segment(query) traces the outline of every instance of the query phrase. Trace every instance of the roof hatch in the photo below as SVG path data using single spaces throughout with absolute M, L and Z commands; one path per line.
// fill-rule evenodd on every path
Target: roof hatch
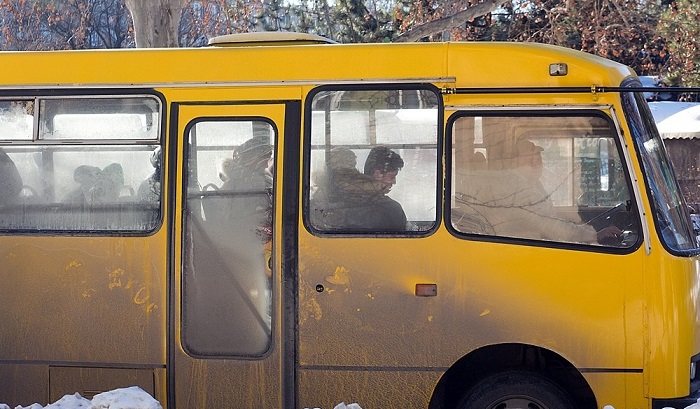
M 324 37 L 312 34 L 291 32 L 273 31 L 267 32 L 259 32 L 232 34 L 218 36 L 210 39 L 208 43 L 210 46 L 233 47 L 260 46 L 293 45 L 320 44 L 333 44 L 337 42 Z

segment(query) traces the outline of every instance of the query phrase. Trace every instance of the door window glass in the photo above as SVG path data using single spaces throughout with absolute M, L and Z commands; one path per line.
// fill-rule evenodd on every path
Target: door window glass
M 270 265 L 272 232 L 274 143 L 276 131 L 272 124 L 262 119 L 246 120 L 198 120 L 189 125 L 187 155 L 186 206 L 184 213 L 184 244 L 182 334 L 184 348 L 194 356 L 260 356 L 269 349 L 271 334 L 271 269 Z

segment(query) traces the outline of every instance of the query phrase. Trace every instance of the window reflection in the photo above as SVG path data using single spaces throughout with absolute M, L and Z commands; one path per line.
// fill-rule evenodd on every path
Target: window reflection
M 615 247 L 631 247 L 638 242 L 639 220 L 632 202 L 629 186 L 616 143 L 614 129 L 605 117 L 592 115 L 572 117 L 523 114 L 508 116 L 461 116 L 454 122 L 452 132 L 452 189 L 451 224 L 457 231 L 470 234 Z

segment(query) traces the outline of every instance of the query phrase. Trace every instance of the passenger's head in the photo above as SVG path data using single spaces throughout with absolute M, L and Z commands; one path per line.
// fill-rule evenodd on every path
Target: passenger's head
M 121 191 L 124 186 L 124 174 L 122 166 L 117 163 L 112 163 L 104 168 L 100 173 L 97 184 L 98 192 L 102 195 L 102 200 L 109 201 L 116 200 L 120 195 Z
M 396 182 L 396 177 L 399 171 L 404 166 L 404 162 L 400 155 L 385 146 L 377 146 L 370 150 L 364 168 L 364 174 L 369 176 L 378 181 L 381 181 L 384 185 L 384 191 L 387 193 Z
M 232 158 L 236 165 L 251 170 L 263 171 L 268 167 L 272 153 L 272 146 L 261 138 L 251 138 L 234 150 Z
M 533 177 L 539 178 L 542 174 L 542 170 L 543 166 L 541 153 L 543 149 L 529 140 L 525 139 L 519 139 L 516 144 L 516 156 L 517 166 L 530 169 L 532 178 Z
M 96 166 L 82 165 L 76 168 L 74 172 L 74 180 L 80 184 L 80 188 L 84 195 L 87 202 L 105 202 L 117 200 L 124 185 L 124 178 L 123 169 L 119 163 L 113 163 L 102 169 Z
M 218 164 L 217 169 L 219 177 L 224 183 L 234 177 L 235 166 L 233 158 L 223 158 Z
M 155 150 L 151 153 L 150 162 L 154 169 L 155 169 L 151 177 L 153 181 L 160 182 L 161 175 L 162 155 L 161 147 L 159 146 L 154 149 Z
M 353 151 L 348 148 L 344 147 L 337 147 L 330 150 L 329 155 L 329 165 L 331 169 L 348 168 L 355 169 L 357 164 L 357 159 L 356 155 Z

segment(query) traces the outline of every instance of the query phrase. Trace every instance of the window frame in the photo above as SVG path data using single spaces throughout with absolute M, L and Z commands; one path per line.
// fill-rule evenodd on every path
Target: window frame
M 576 106 L 510 106 L 500 107 L 496 110 L 492 107 L 460 107 L 450 114 L 445 128 L 446 138 L 445 212 L 444 221 L 446 229 L 454 236 L 465 240 L 526 245 L 532 246 L 618 254 L 628 254 L 637 250 L 644 241 L 644 222 L 639 212 L 639 202 L 638 191 L 634 186 L 629 167 L 629 153 L 622 142 L 623 136 L 618 123 L 614 118 L 612 105 Z M 453 141 L 452 130 L 455 124 L 460 118 L 469 117 L 487 117 L 508 117 L 516 116 L 529 117 L 598 117 L 604 119 L 609 125 L 613 142 L 619 158 L 630 198 L 631 209 L 635 212 L 639 229 L 635 243 L 628 247 L 621 247 L 596 245 L 559 241 L 551 241 L 529 238 L 523 238 L 463 232 L 456 229 L 452 223 L 452 205 L 454 177 L 452 152 L 453 148 Z
M 355 84 L 325 85 L 314 88 L 305 96 L 303 121 L 304 127 L 304 147 L 302 157 L 303 162 L 302 185 L 302 217 L 304 228 L 315 236 L 324 237 L 405 237 L 409 238 L 424 237 L 431 235 L 439 228 L 442 215 L 442 200 L 443 182 L 442 173 L 444 138 L 444 102 L 441 90 L 433 84 L 419 83 L 382 83 L 384 84 L 361 85 Z M 435 94 L 437 115 L 436 134 L 436 162 L 434 166 L 436 179 L 434 196 L 435 215 L 430 228 L 423 230 L 406 230 L 399 232 L 374 231 L 362 230 L 324 230 L 316 228 L 311 221 L 310 211 L 311 207 L 310 201 L 312 170 L 311 161 L 312 151 L 316 147 L 312 144 L 313 136 L 312 131 L 313 104 L 316 96 L 323 92 L 347 92 L 357 92 L 410 91 L 423 91 Z M 395 144 L 372 143 L 371 141 L 366 145 L 349 144 L 339 145 L 353 149 L 364 148 L 368 149 L 374 146 L 384 145 L 393 150 L 403 149 L 404 146 L 413 147 L 419 147 L 421 143 Z
M 189 338 L 190 332 L 186 327 L 186 316 L 195 315 L 195 311 L 189 311 L 190 303 L 195 304 L 187 293 L 190 278 L 186 275 L 195 275 L 195 270 L 187 271 L 190 267 L 186 262 L 181 267 L 181 296 L 182 302 L 180 319 L 181 331 L 179 339 L 185 352 L 191 357 L 199 359 L 242 359 L 259 360 L 269 356 L 273 351 L 275 345 L 273 333 L 268 333 L 265 348 L 257 353 L 243 353 L 234 351 L 236 345 L 227 345 L 228 350 L 224 352 L 215 352 L 208 350 L 196 350 L 195 339 Z M 196 139 L 196 126 L 201 123 L 211 123 L 256 122 L 266 124 L 272 133 L 271 138 L 272 155 L 275 168 L 282 164 L 278 159 L 279 144 L 282 140 L 279 127 L 275 121 L 268 117 L 256 115 L 238 115 L 232 114 L 228 116 L 198 116 L 188 120 L 184 127 L 182 136 L 183 152 L 183 162 L 182 167 L 184 175 L 189 175 L 192 170 L 190 158 L 195 157 L 195 172 L 199 170 L 199 161 L 200 145 L 191 143 L 191 136 L 194 131 Z M 187 243 L 185 238 L 192 234 L 193 227 L 187 227 L 190 208 L 189 202 L 201 202 L 208 197 L 232 197 L 239 193 L 258 195 L 257 191 L 244 192 L 224 191 L 222 196 L 219 189 L 212 191 L 206 191 L 207 185 L 202 185 L 197 177 L 197 186 L 200 190 L 193 196 L 190 192 L 191 188 L 189 180 L 183 180 L 181 211 L 182 228 L 181 247 L 187 248 L 195 243 Z M 276 172 L 272 173 L 271 199 L 272 227 L 276 222 L 275 218 L 276 208 Z M 212 148 L 204 151 L 216 151 L 222 148 L 233 150 L 240 145 L 203 145 Z M 275 286 L 268 287 L 270 306 L 272 310 L 275 300 Z M 275 314 L 270 310 L 270 324 L 273 332 L 276 319 Z M 182 260 L 184 261 L 187 253 L 183 251 Z M 189 255 L 194 257 L 194 252 Z M 194 281 L 191 285 L 195 286 Z
M 0 101 L 33 101 L 32 139 L 0 139 L 0 148 L 36 150 L 41 149 L 59 152 L 62 147 L 70 149 L 84 148 L 97 150 L 111 146 L 116 149 L 120 146 L 130 150 L 143 145 L 160 147 L 161 155 L 160 180 L 164 181 L 166 152 L 165 147 L 166 101 L 163 94 L 150 88 L 78 89 L 47 89 L 0 90 Z M 41 101 L 52 100 L 73 100 L 110 99 L 117 100 L 121 98 L 128 99 L 148 99 L 155 102 L 157 110 L 151 111 L 159 117 L 150 125 L 156 128 L 153 139 L 45 139 L 40 136 L 41 108 Z M 166 203 L 164 186 L 161 182 L 160 191 L 160 200 L 156 210 L 157 216 L 150 228 L 144 229 L 111 228 L 100 229 L 78 228 L 71 229 L 61 228 L 0 228 L 0 234 L 44 236 L 135 237 L 152 236 L 163 226 L 164 210 Z M 43 206 L 47 209 L 62 205 L 61 201 L 47 204 L 39 203 L 20 204 L 19 206 L 35 207 L 39 208 Z M 135 208 L 142 205 L 137 202 L 116 204 L 120 208 L 128 206 Z M 65 207 L 70 207 L 66 202 Z

